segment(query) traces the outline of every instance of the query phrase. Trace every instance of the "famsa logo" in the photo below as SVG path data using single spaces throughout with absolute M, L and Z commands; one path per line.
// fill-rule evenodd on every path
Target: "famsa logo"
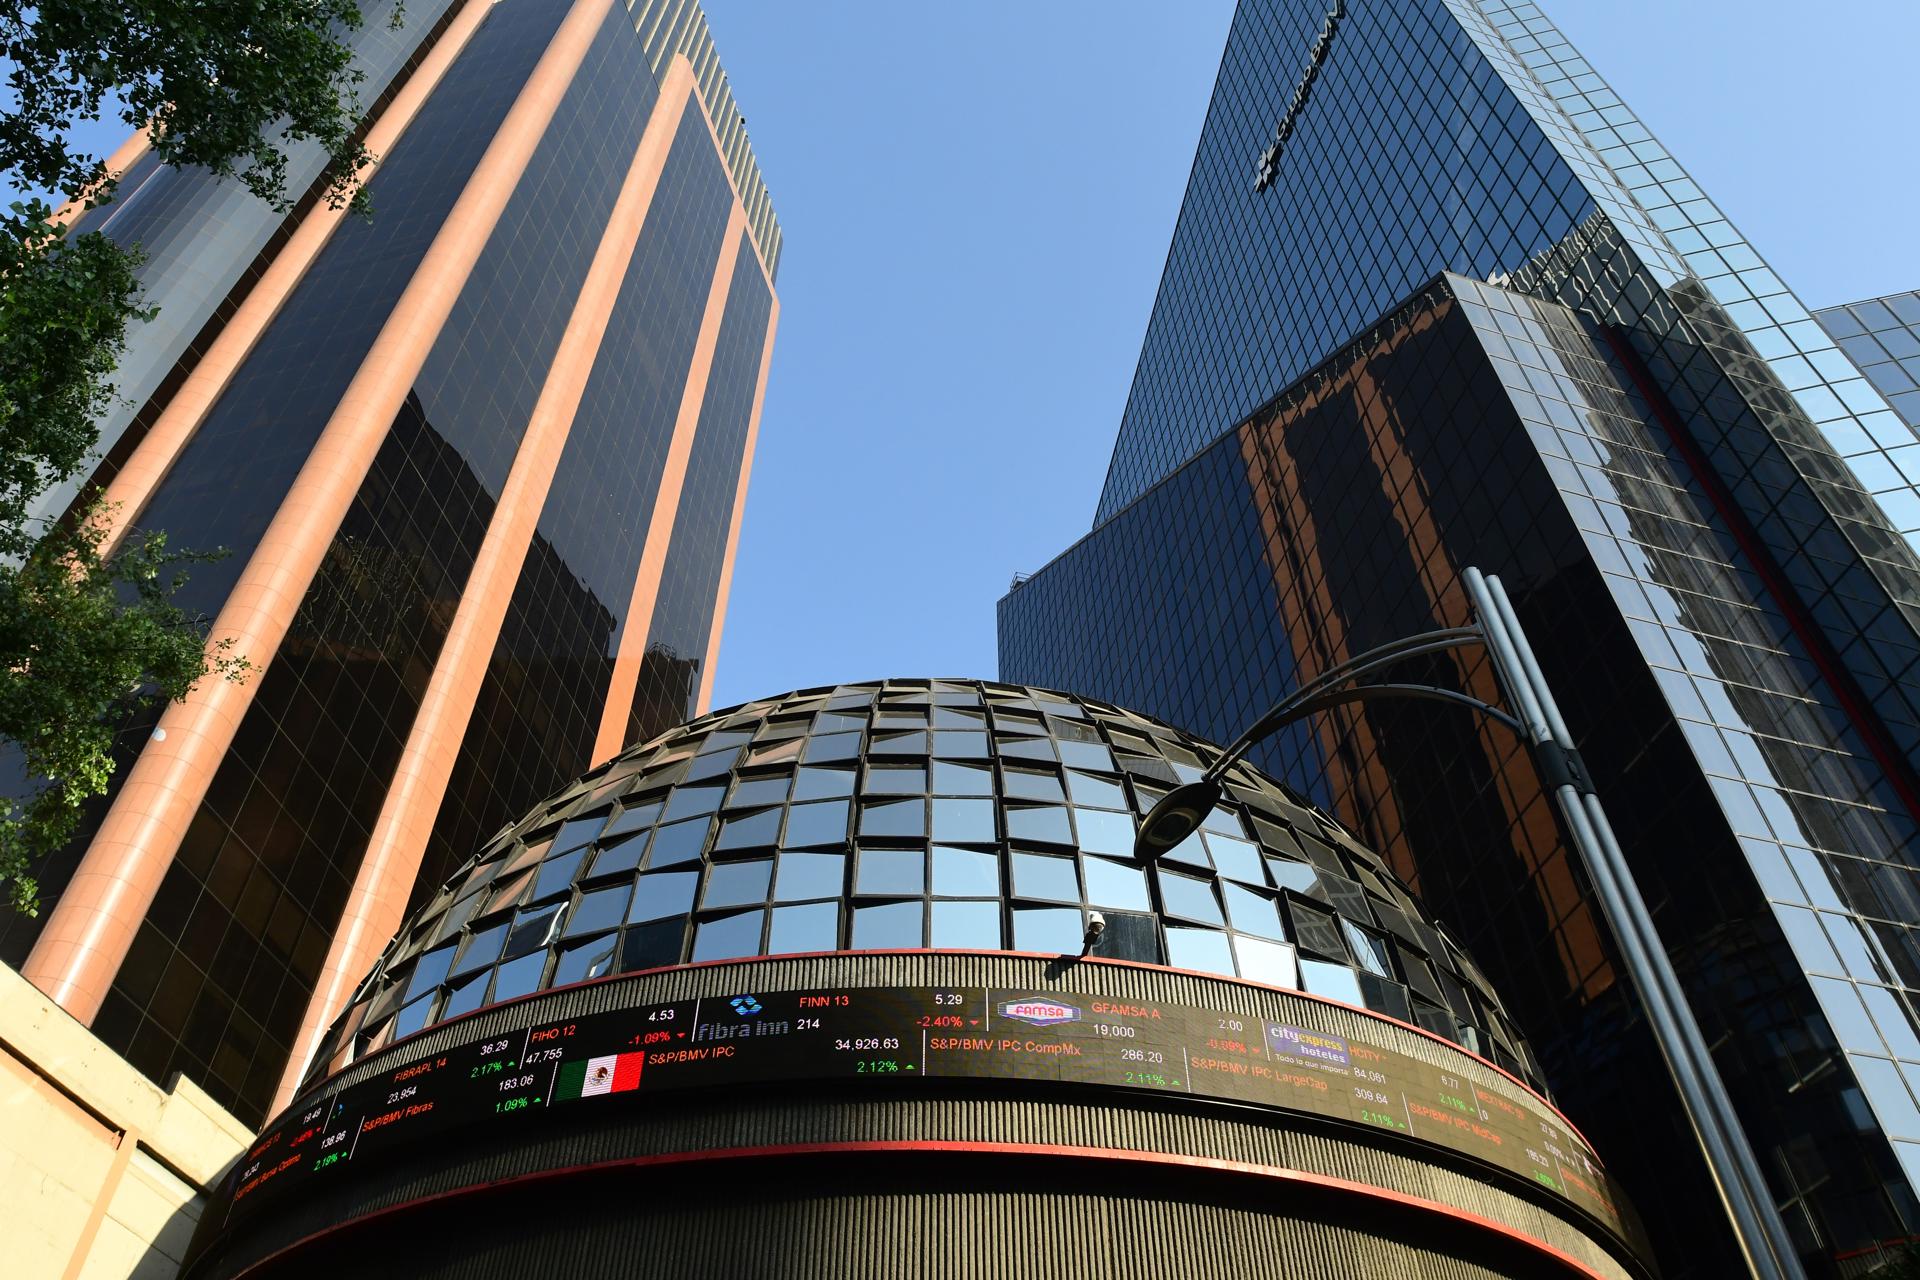
M 1017 999 L 1000 1002 L 999 1009 L 1001 1016 L 1025 1021 L 1037 1026 L 1048 1026 L 1075 1021 L 1080 1018 L 1080 1012 L 1075 1006 L 1039 999 Z

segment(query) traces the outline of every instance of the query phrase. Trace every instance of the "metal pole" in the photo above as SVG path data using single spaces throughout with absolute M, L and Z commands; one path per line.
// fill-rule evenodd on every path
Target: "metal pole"
M 1665 990 L 1667 1000 L 1678 1012 L 1679 1031 L 1699 1066 L 1699 1080 L 1712 1107 L 1727 1130 L 1731 1155 L 1737 1166 L 1773 1252 L 1798 1274 L 1799 1257 L 1775 1206 L 1771 1190 L 1749 1142 L 1689 1004 L 1598 796 L 1588 787 L 1578 794 L 1600 851 L 1622 893 L 1626 907 L 1654 961 L 1654 974 Z M 1485 583 L 1504 628 L 1516 649 L 1526 677 L 1540 697 L 1556 744 L 1571 751 L 1573 742 L 1503 587 L 1496 577 Z
M 1715 1065 L 1597 796 L 1577 769 L 1572 739 L 1525 635 L 1498 580 L 1467 567 L 1463 576 L 1488 644 L 1498 681 L 1527 721 L 1529 745 L 1601 900 L 1602 910 L 1617 941 L 1669 1071 L 1675 1083 L 1752 1273 L 1761 1280 L 1804 1280 L 1804 1272 Z

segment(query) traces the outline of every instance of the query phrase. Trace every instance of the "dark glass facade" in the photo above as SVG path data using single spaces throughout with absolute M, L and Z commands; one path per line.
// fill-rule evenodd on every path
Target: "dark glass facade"
M 1469 564 L 1502 575 L 1548 669 L 1790 1228 L 1817 1274 L 1846 1274 L 1856 1252 L 1920 1230 L 1920 1063 L 1911 994 L 1920 980 L 1920 851 L 1915 842 L 1920 576 L 1905 459 L 1914 432 L 1843 352 L 1535 6 L 1459 1 L 1346 6 L 1265 191 L 1254 180 L 1328 7 L 1248 0 L 1238 10 L 1094 531 L 1000 603 L 1001 675 L 1131 703 L 1194 732 L 1229 739 L 1296 684 L 1387 638 L 1470 620 L 1458 573 Z M 1523 756 L 1503 733 L 1428 707 L 1374 704 L 1293 727 L 1255 757 L 1379 847 L 1433 915 L 1461 933 L 1534 1039 L 1546 1078 L 1636 1195 L 1668 1275 L 1731 1275 L 1739 1266 L 1703 1168 L 1685 1157 L 1687 1133 L 1593 900 Z M 1486 668 L 1449 658 L 1408 673 L 1495 698 Z
M 558 95 L 457 290 L 343 517 L 320 534 L 325 549 L 276 651 L 256 653 L 244 714 L 177 835 L 153 850 L 164 873 L 91 1024 L 98 1035 L 156 1081 L 180 1070 L 245 1119 L 263 1117 L 297 1047 L 342 920 L 365 920 L 369 894 L 398 910 L 413 889 L 411 867 L 396 884 L 356 885 L 404 760 L 420 758 L 423 732 L 465 738 L 443 787 L 413 800 L 429 887 L 445 872 L 431 847 L 443 826 L 469 848 L 547 789 L 590 764 L 668 438 L 683 401 L 704 405 L 694 455 L 706 458 L 701 502 L 723 488 L 730 513 L 753 405 L 739 398 L 734 364 L 694 377 L 693 352 L 731 218 L 748 227 L 740 268 L 754 275 L 761 306 L 742 313 L 756 376 L 767 342 L 777 238 L 758 178 L 696 5 L 661 30 L 619 5 L 507 0 L 487 8 L 369 183 L 377 216 L 336 226 L 140 508 L 137 520 L 187 547 L 227 547 L 230 556 L 193 574 L 181 601 L 211 617 L 222 614 L 337 412 L 348 385 L 389 359 L 395 306 L 460 228 L 447 214 L 483 184 L 470 181 L 510 114 L 547 91 Z M 515 586 L 470 582 L 483 547 L 511 515 L 501 507 L 510 472 L 527 465 L 533 406 L 556 378 L 585 380 Z M 624 285 L 604 318 L 605 336 L 565 370 L 555 361 L 597 251 L 617 238 L 616 200 L 645 163 L 654 164 Z M 509 594 L 505 620 L 484 647 L 488 667 L 452 727 L 420 719 L 448 634 L 476 591 Z M 641 623 L 682 634 L 710 626 L 729 529 L 700 509 L 673 522 L 663 562 L 672 573 L 690 558 L 703 587 Z M 49 913 L 0 923 L 4 959 L 34 974 L 34 952 L 109 808 L 146 802 L 121 793 L 125 769 L 76 842 L 39 873 Z M 192 207 L 164 226 L 170 242 L 226 244 Z M 439 11 L 420 28 L 393 57 L 410 68 L 448 25 Z M 669 105 L 678 121 L 650 163 L 641 138 Z M 582 31 L 577 62 L 554 62 L 569 29 Z M 540 88 L 537 64 L 563 68 L 558 91 Z M 697 711 L 690 692 L 655 730 Z M 153 725 L 123 734 L 136 761 Z M 609 512 L 639 512 L 608 535 Z
M 635 579 L 726 224 L 731 196 L 726 175 L 698 112 L 689 112 L 679 127 L 592 372 L 535 535 L 542 553 L 530 556 L 516 584 L 499 645 L 479 697 L 490 713 L 473 717 L 414 894 L 430 891 L 459 857 L 552 786 L 554 760 L 590 763 L 615 660 L 623 642 Z M 653 734 L 684 717 L 692 702 L 683 698 L 671 716 L 650 726 Z

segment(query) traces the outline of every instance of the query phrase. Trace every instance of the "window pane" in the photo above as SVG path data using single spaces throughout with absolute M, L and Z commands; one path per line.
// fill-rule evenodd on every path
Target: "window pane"
M 691 909 L 699 877 L 696 871 L 645 873 L 638 878 L 636 891 L 628 917 L 629 921 L 643 921 L 687 914 Z
M 1229 920 L 1235 930 L 1277 940 L 1285 940 L 1286 936 L 1272 900 L 1232 882 L 1221 882 L 1219 887 L 1226 904 Z
M 1211 866 L 1211 859 L 1205 848 L 1200 834 L 1195 832 L 1161 856 L 1163 860 L 1184 863 L 1195 867 L 1206 868 Z
M 1857 1056 L 1850 1060 L 1876 1113 L 1889 1133 L 1909 1137 L 1920 1137 L 1920 1113 L 1894 1064 L 1883 1059 Z M 396 1036 L 403 1033 L 396 1028 Z
M 777 907 L 772 912 L 768 950 L 769 955 L 839 950 L 839 904 L 835 902 L 822 902 L 798 906 Z
M 1348 949 L 1340 924 L 1331 912 L 1317 911 L 1295 899 L 1287 903 L 1287 915 L 1291 922 L 1294 942 L 1303 949 L 1316 952 L 1324 958 L 1344 963 L 1348 955 Z
M 564 852 L 577 848 L 590 842 L 606 824 L 607 814 L 602 811 L 585 817 L 572 819 L 562 825 L 555 837 L 552 847 L 555 851 Z
M 888 794 L 911 795 L 923 794 L 926 790 L 926 770 L 921 764 L 906 765 L 886 765 L 870 767 L 867 772 L 865 790 L 867 794 Z
M 988 800 L 940 798 L 933 801 L 933 838 L 944 842 L 993 843 L 997 840 L 993 801 Z
M 1920 1039 L 1916 1038 L 1912 1016 L 1894 993 L 1884 988 L 1861 983 L 1856 989 L 1867 1006 L 1883 1037 L 1898 1057 L 1920 1060 Z
M 612 971 L 616 945 L 615 939 L 611 935 L 571 948 L 560 956 L 550 985 L 557 987 L 602 976 Z
M 697 925 L 692 956 L 694 962 L 745 957 L 760 954 L 760 940 L 766 911 L 754 910 L 702 922 Z
M 1172 873 L 1162 869 L 1156 873 L 1167 913 L 1215 924 L 1224 923 L 1210 883 Z
M 853 772 L 849 769 L 801 768 L 798 773 L 792 797 L 795 802 L 850 796 L 853 791 Z
M 452 972 L 463 973 L 481 965 L 490 964 L 498 958 L 507 933 L 507 924 L 503 922 L 474 933 L 463 947 Z
M 1016 896 L 1077 903 L 1081 897 L 1073 859 L 1016 852 L 1012 854 L 1013 885 Z
M 734 906 L 763 902 L 767 897 L 772 861 L 761 860 L 741 863 L 716 863 L 709 868 L 707 885 L 701 905 L 707 908 Z
M 600 849 L 592 862 L 589 873 L 592 878 L 633 871 L 638 865 L 647 845 L 647 838 L 643 835 L 621 840 L 617 843 Z
M 869 757 L 890 756 L 926 756 L 928 747 L 928 735 L 924 732 L 909 732 L 905 733 L 877 733 L 873 735 L 868 751 Z
M 1003 791 L 1006 796 L 1058 803 L 1064 802 L 1065 796 L 1059 777 L 1051 772 L 1042 773 L 1006 767 L 1003 771 Z
M 844 845 L 847 835 L 848 803 L 843 800 L 793 805 L 789 810 L 782 847 L 817 845 Z
M 983 732 L 973 732 L 957 730 L 938 730 L 933 733 L 933 750 L 935 755 L 948 759 L 983 759 L 988 756 L 987 735 Z
M 1315 868 L 1308 864 L 1269 856 L 1266 861 L 1273 882 L 1279 887 L 1293 890 L 1304 894 L 1314 890 L 1318 884 L 1318 874 Z
M 1257 847 L 1250 842 L 1223 835 L 1208 833 L 1205 839 L 1215 866 L 1221 875 L 1255 884 L 1264 884 L 1266 879 Z
M 436 987 L 449 972 L 455 948 L 450 945 L 424 955 L 417 964 L 409 982 L 403 999 L 410 1000 Z
M 484 970 L 453 986 L 440 1017 L 444 1019 L 455 1017 L 472 1011 L 480 1007 L 492 974 L 491 970 Z
M 1246 833 L 1238 816 L 1223 807 L 1215 807 L 1202 822 L 1202 828 L 1207 831 L 1243 838 Z
M 1355 1005 L 1365 1006 L 1357 974 L 1347 966 L 1300 958 L 1298 963 L 1304 988 L 1311 993 Z
M 1165 929 L 1170 966 L 1209 973 L 1234 975 L 1235 969 L 1227 935 L 1219 931 L 1188 928 L 1169 925 Z
M 1134 848 L 1135 828 L 1129 814 L 1076 808 L 1073 815 L 1081 850 L 1085 852 L 1112 854 L 1117 857 L 1131 857 Z
M 1234 935 L 1233 946 L 1238 959 L 1241 976 L 1253 981 L 1297 989 L 1299 985 L 1294 948 L 1285 944 L 1265 941 L 1241 935 Z
M 584 859 L 586 850 L 580 849 L 550 859 L 543 863 L 537 875 L 534 891 L 528 901 L 539 901 L 571 888 L 574 871 Z
M 932 946 L 940 948 L 971 949 L 1002 949 L 1000 903 L 991 901 L 935 901 L 932 905 Z
M 1066 954 L 1076 954 L 1081 951 L 1084 939 L 1084 920 L 1079 909 L 1017 907 L 1013 910 L 1014 950 Z
M 852 944 L 853 949 L 915 949 L 923 947 L 923 903 L 916 901 L 855 907 Z
M 548 959 L 546 951 L 537 951 L 502 965 L 498 970 L 490 1002 L 496 1003 L 532 992 L 540 988 L 540 980 Z
M 1849 1049 L 1880 1053 L 1887 1052 L 1851 983 L 1820 977 L 1809 977 L 1810 982 L 1842 1046 Z
M 636 831 L 652 825 L 660 814 L 661 806 L 657 801 L 627 808 L 608 825 L 602 836 L 603 845 L 611 837 Z
M 661 922 L 631 926 L 623 933 L 620 948 L 620 972 L 632 972 L 678 964 L 681 957 L 686 925 L 683 917 Z
M 1127 800 L 1123 787 L 1117 782 L 1070 770 L 1068 777 L 1068 782 L 1074 803 L 1082 805 L 1092 805 L 1106 808 L 1127 809 Z
M 939 761 L 934 761 L 932 771 L 933 789 L 936 794 L 980 796 L 989 796 L 993 794 L 992 773 L 986 768 Z
M 1000 892 L 998 857 L 993 853 L 937 846 L 933 850 L 933 892 L 938 895 L 962 897 L 997 897 Z
M 858 755 L 861 736 L 859 733 L 843 733 L 810 737 L 807 742 L 802 758 L 805 763 L 812 764 L 833 761 L 851 760 Z
M 926 803 L 921 799 L 863 804 L 860 817 L 860 834 L 864 836 L 923 838 L 927 832 Z
M 528 911 L 523 911 L 508 934 L 502 954 L 505 959 L 511 960 L 537 948 L 542 948 L 555 939 L 565 914 L 566 902 L 559 902 L 548 906 Z
M 1381 977 L 1391 979 L 1393 975 L 1384 939 L 1371 934 L 1343 918 L 1341 924 L 1352 953 L 1364 968 Z
M 727 802 L 728 808 L 749 808 L 764 805 L 777 805 L 786 801 L 792 784 L 791 775 L 783 774 L 775 777 L 763 778 L 744 778 L 737 780 Z
M 788 902 L 819 898 L 839 898 L 844 890 L 844 855 L 836 853 L 812 853 L 784 852 L 779 856 L 776 877 L 775 900 Z
M 894 896 L 919 895 L 925 890 L 925 854 L 919 850 L 890 850 L 862 849 L 859 855 L 856 888 L 858 893 Z
M 719 808 L 724 788 L 717 786 L 689 787 L 682 786 L 669 793 L 663 818 L 669 822 L 695 816 L 712 814 Z
M 394 1023 L 393 1036 L 396 1040 L 412 1034 L 427 1025 L 434 999 L 432 995 L 416 1000 L 403 1008 L 397 1016 Z
M 655 868 L 696 860 L 704 848 L 711 823 L 707 818 L 695 821 L 664 826 L 656 831 L 648 860 L 648 867 Z
M 1005 814 L 1009 839 L 1057 844 L 1069 846 L 1074 843 L 1066 809 L 1062 807 L 1020 808 L 1008 806 Z
M 1113 771 L 1114 763 L 1111 754 L 1106 747 L 1091 743 L 1067 741 L 1063 740 L 1058 744 L 1060 757 L 1065 764 L 1081 768 L 1105 771 Z
M 1086 901 L 1093 906 L 1145 911 L 1151 909 L 1149 896 L 1144 873 L 1140 868 L 1095 857 L 1083 857 L 1082 866 L 1086 887 Z
M 756 813 L 727 819 L 723 822 L 714 845 L 715 851 L 748 848 L 770 848 L 774 845 L 783 811 L 779 809 L 771 809 Z
M 578 937 L 615 927 L 622 922 L 632 890 L 631 884 L 621 884 L 610 888 L 583 894 L 566 927 L 564 936 Z

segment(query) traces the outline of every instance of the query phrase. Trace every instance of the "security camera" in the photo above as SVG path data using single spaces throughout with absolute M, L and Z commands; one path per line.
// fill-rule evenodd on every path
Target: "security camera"
M 1086 950 L 1092 949 L 1106 928 L 1106 921 L 1103 914 L 1098 911 L 1091 911 L 1089 915 L 1089 919 L 1083 939 L 1083 945 Z

